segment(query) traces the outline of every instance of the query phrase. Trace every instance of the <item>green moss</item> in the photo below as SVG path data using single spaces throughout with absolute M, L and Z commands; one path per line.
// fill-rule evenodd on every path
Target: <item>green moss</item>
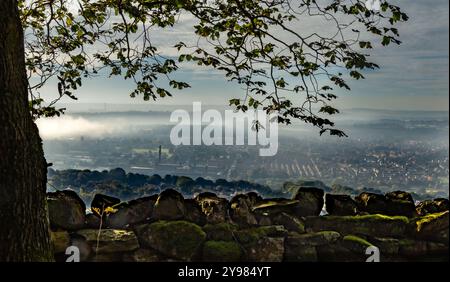
M 344 237 L 342 241 L 342 246 L 346 249 L 352 252 L 359 257 L 364 255 L 368 247 L 374 246 L 375 245 L 369 242 L 365 239 L 358 236 L 354 235 L 351 234 Z
M 224 223 L 210 224 L 206 224 L 203 228 L 204 231 L 208 233 L 209 232 L 219 231 L 224 230 L 230 230 L 234 231 L 237 230 L 238 226 L 235 225 L 230 223 L 222 222 Z
M 351 216 L 326 216 L 322 218 L 325 220 L 336 221 L 355 222 L 362 221 L 360 222 L 364 222 L 390 221 L 400 221 L 406 224 L 410 223 L 407 217 L 403 216 L 390 216 L 379 214 L 369 214 L 371 215 Z
M 288 244 L 296 246 L 317 246 L 330 244 L 335 242 L 339 240 L 341 236 L 338 232 L 332 231 L 321 231 L 321 232 L 301 234 L 301 235 L 296 234 L 292 234 L 288 239 Z
M 373 246 L 373 244 L 362 238 L 354 235 L 346 235 L 348 236 L 344 236 L 343 240 L 349 242 L 355 243 L 356 244 L 367 247 L 372 246 Z
M 254 242 L 258 240 L 263 237 L 276 237 L 283 236 L 287 235 L 287 231 L 283 226 L 275 225 L 271 226 L 264 226 L 237 231 L 236 234 L 237 239 L 242 243 L 249 243 Z
M 218 241 L 206 241 L 203 247 L 203 260 L 210 262 L 235 262 L 240 260 L 242 253 L 240 246 L 236 242 Z
M 146 233 L 149 239 L 151 246 L 157 249 L 165 254 L 176 258 L 189 260 L 194 255 L 196 251 L 201 245 L 206 238 L 206 235 L 199 225 L 184 221 L 159 221 L 149 225 Z
M 412 239 L 402 239 L 398 240 L 399 247 L 400 245 L 401 247 L 413 245 L 416 241 Z
M 203 227 L 203 230 L 206 232 L 208 240 L 223 241 L 234 241 L 234 237 L 233 233 L 239 228 L 237 226 L 229 223 L 225 223 L 212 224 L 208 224 Z
M 303 220 L 293 216 L 286 213 L 282 213 L 278 215 L 271 218 L 271 220 L 273 224 L 282 225 L 288 230 L 300 233 L 305 233 L 305 226 Z
M 314 236 L 311 238 L 316 238 L 320 241 L 321 240 L 324 242 L 328 243 L 333 242 L 338 240 L 341 236 L 338 232 L 334 231 L 319 231 L 321 232 L 313 233 L 308 233 L 304 235 L 311 234 Z
M 257 230 L 250 229 L 248 230 L 242 230 L 237 232 L 236 235 L 236 236 L 239 241 L 240 242 L 246 244 L 244 243 L 249 243 L 253 241 L 257 241 L 260 237 L 261 236 Z
M 319 231 L 321 232 L 311 233 L 306 233 L 309 234 L 314 234 L 322 236 L 326 238 L 332 237 L 336 237 L 337 233 L 338 235 L 339 233 L 335 231 Z
M 51 237 L 51 241 L 53 245 L 54 251 L 56 253 L 61 253 L 65 251 L 66 249 L 70 244 L 70 237 L 68 232 L 66 231 L 59 231 L 55 232 L 50 232 Z
M 344 235 L 357 234 L 361 234 L 370 236 L 385 237 L 404 237 L 408 231 L 409 223 L 409 218 L 402 216 L 389 216 L 377 214 L 372 215 L 354 216 L 334 216 L 312 217 L 306 217 L 305 227 L 317 232 L 318 231 L 331 230 L 336 231 Z
M 295 200 L 282 200 L 278 201 L 268 201 L 258 205 L 253 208 L 253 210 L 268 209 L 278 207 L 287 207 L 292 206 L 298 204 L 299 201 Z
M 421 231 L 424 226 L 441 217 L 445 214 L 449 212 L 448 211 L 444 211 L 444 212 L 429 214 L 422 217 L 418 220 L 416 222 L 416 229 L 419 233 Z

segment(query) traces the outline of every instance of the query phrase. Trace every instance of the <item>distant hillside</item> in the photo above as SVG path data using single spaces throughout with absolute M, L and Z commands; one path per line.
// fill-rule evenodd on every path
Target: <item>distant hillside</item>
M 85 203 L 90 203 L 96 193 L 107 194 L 125 200 L 129 200 L 147 196 L 153 195 L 170 188 L 178 191 L 187 197 L 191 197 L 203 192 L 212 192 L 228 199 L 239 193 L 256 192 L 266 198 L 277 197 L 284 197 L 289 198 L 293 196 L 299 187 L 313 187 L 321 189 L 326 192 L 331 192 L 335 194 L 343 194 L 351 196 L 355 196 L 365 192 L 383 194 L 382 190 L 365 187 L 358 189 L 337 184 L 330 186 L 318 180 L 305 181 L 285 182 L 281 190 L 276 190 L 272 189 L 268 186 L 243 180 L 235 181 L 228 181 L 224 179 L 219 179 L 213 180 L 200 177 L 194 179 L 187 176 L 168 175 L 162 176 L 155 174 L 150 176 L 136 173 L 127 173 L 123 168 L 117 168 L 110 170 L 99 171 L 93 170 L 78 170 L 74 169 L 64 170 L 55 170 L 50 168 L 48 171 L 48 190 L 51 191 L 69 188 L 77 192 Z M 414 201 L 420 201 L 433 198 L 431 195 L 411 193 Z
M 228 181 L 224 179 L 211 180 L 200 177 L 195 179 L 185 176 L 168 175 L 162 176 L 155 174 L 151 176 L 141 174 L 127 173 L 121 168 L 116 168 L 111 170 L 98 171 L 69 169 L 70 170 L 48 170 L 48 191 L 59 190 L 69 188 L 75 190 L 86 203 L 90 202 L 96 193 L 108 194 L 126 200 L 147 196 L 159 193 L 164 190 L 171 188 L 180 192 L 185 196 L 191 196 L 203 192 L 213 192 L 226 198 L 230 198 L 237 193 L 255 192 L 266 197 L 278 197 L 283 195 L 267 186 L 242 180 L 238 181 Z

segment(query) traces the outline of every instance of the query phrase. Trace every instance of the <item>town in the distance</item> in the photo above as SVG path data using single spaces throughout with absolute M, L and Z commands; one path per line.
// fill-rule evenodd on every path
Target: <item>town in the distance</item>
M 210 181 L 245 181 L 263 188 L 260 192 L 272 191 L 275 195 L 288 189 L 283 183 L 316 181 L 315 185 L 344 194 L 356 194 L 362 191 L 384 192 L 404 190 L 413 194 L 415 200 L 442 197 L 448 198 L 449 173 L 448 112 L 398 112 L 367 110 L 352 110 L 336 124 L 346 130 L 348 138 L 321 136 L 314 130 L 296 125 L 280 129 L 278 152 L 274 157 L 259 157 L 257 146 L 173 146 L 169 139 L 171 127 L 167 122 L 170 111 L 112 111 L 98 110 L 70 114 L 58 121 L 81 129 L 77 132 L 71 131 L 69 136 L 60 131 L 52 132 L 51 120 L 39 124 L 44 141 L 44 146 L 47 162 L 52 164 L 49 175 L 49 183 L 58 187 L 48 186 L 49 190 L 77 186 L 79 182 L 64 178 L 63 170 L 87 170 L 103 172 L 122 167 L 124 172 L 152 176 L 184 176 L 193 180 L 200 178 Z M 215 192 L 228 198 L 238 191 L 223 189 Z M 91 176 L 80 173 L 81 178 Z

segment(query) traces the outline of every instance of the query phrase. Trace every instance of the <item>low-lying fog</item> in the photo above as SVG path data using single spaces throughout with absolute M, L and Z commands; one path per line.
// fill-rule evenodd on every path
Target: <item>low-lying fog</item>
M 145 131 L 162 127 L 169 128 L 175 126 L 178 122 L 170 122 L 171 110 L 165 111 L 150 111 L 78 112 L 67 113 L 61 117 L 49 118 L 42 118 L 37 121 L 41 137 L 45 140 L 63 139 L 84 137 L 89 138 L 118 137 L 135 136 Z M 426 137 L 431 140 L 446 138 L 448 134 L 448 112 L 387 111 L 355 109 L 345 111 L 330 118 L 336 122 L 336 127 L 343 130 L 352 138 L 403 138 L 414 139 Z M 319 130 L 314 128 L 299 121 L 294 121 L 291 126 L 280 125 L 279 130 L 280 136 L 286 136 L 302 138 L 319 136 Z M 210 125 L 224 127 L 220 121 Z M 187 109 L 192 120 L 192 109 Z M 211 124 L 203 122 L 203 126 Z M 224 116 L 224 110 L 219 112 Z M 327 139 L 336 137 L 323 137 Z M 202 113 L 206 112 L 205 108 Z

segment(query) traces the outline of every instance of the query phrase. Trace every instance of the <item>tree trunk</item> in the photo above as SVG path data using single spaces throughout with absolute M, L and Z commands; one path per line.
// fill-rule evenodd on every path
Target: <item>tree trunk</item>
M 48 220 L 46 198 L 46 175 L 47 167 L 37 127 L 33 121 L 28 108 L 27 80 L 25 67 L 23 33 L 16 0 L 0 0 L 0 261 L 53 261 L 52 249 L 49 237 Z

